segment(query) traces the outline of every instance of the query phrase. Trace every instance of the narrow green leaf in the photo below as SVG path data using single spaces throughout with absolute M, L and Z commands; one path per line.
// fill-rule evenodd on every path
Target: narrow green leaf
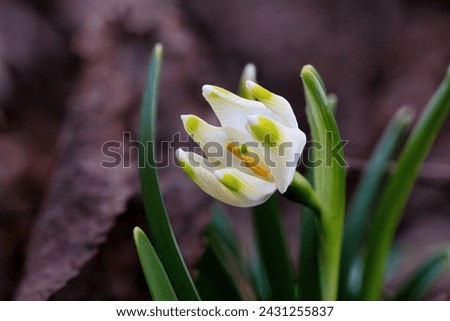
M 266 270 L 265 270 L 263 261 L 259 252 L 257 248 L 256 242 L 252 242 L 252 255 L 250 260 L 248 269 L 249 271 L 249 276 L 255 293 L 258 301 L 265 301 L 269 300 L 272 296 L 269 282 Z
M 205 234 L 205 239 L 207 246 L 205 254 L 202 258 L 198 267 L 198 278 L 196 282 L 197 288 L 203 300 L 249 300 L 254 299 L 254 295 L 250 290 L 250 286 L 248 281 L 235 235 L 230 225 L 218 204 L 215 204 L 212 208 L 212 220 L 206 229 Z
M 427 292 L 431 287 L 438 277 L 450 269 L 450 249 L 444 249 L 432 255 L 416 268 L 416 269 L 405 281 L 399 288 L 392 300 L 409 301 L 419 300 L 422 299 Z
M 211 207 L 212 219 L 210 224 L 207 230 L 211 230 L 221 238 L 225 244 L 230 250 L 234 255 L 238 256 L 240 255 L 239 246 L 237 241 L 237 237 L 234 232 L 230 222 L 227 219 L 225 211 L 221 204 L 215 202 Z
M 246 272 L 244 268 L 243 262 L 240 256 L 236 256 L 232 251 L 220 237 L 217 233 L 211 233 L 209 241 L 211 245 L 211 247 L 220 263 L 224 268 L 227 273 L 230 277 L 232 283 L 237 290 L 240 300 L 254 300 L 255 298 L 254 294 L 251 290 L 251 286 Z
M 222 301 L 231 300 L 241 300 L 240 295 L 230 275 L 218 257 L 221 254 L 216 253 L 211 245 L 210 238 L 210 234 L 216 234 L 220 235 L 227 248 L 235 254 L 237 254 L 238 248 L 235 241 L 233 232 L 224 215 L 221 206 L 215 202 L 211 209 L 212 215 L 212 219 L 205 231 L 204 236 L 206 247 L 205 251 L 196 269 L 198 276 L 195 282 L 196 287 L 203 301 L 204 300 Z
M 202 299 L 208 301 L 236 301 L 241 300 L 240 294 L 228 272 L 219 259 L 217 254 L 209 244 L 208 244 L 204 253 L 197 267 L 198 275 L 195 282 L 196 287 Z
M 297 291 L 298 299 L 305 301 L 316 301 L 321 300 L 321 284 L 320 280 L 318 255 L 319 251 L 319 241 L 317 223 L 318 215 L 320 215 L 320 206 L 301 206 L 299 245 L 299 255 Z M 338 100 L 336 94 L 328 94 L 328 107 L 334 115 L 336 112 Z M 307 157 L 307 162 L 305 174 L 305 178 L 310 184 L 312 189 L 314 181 L 312 166 Z M 323 82 L 318 73 L 315 73 L 323 87 Z M 317 199 L 317 195 L 313 196 Z
M 276 195 L 272 195 L 265 203 L 254 208 L 253 215 L 253 224 L 257 242 L 259 254 L 263 263 L 269 282 L 272 296 L 271 300 L 295 300 L 294 287 L 294 280 L 291 263 L 287 249 L 278 206 Z
M 393 243 L 393 245 L 390 249 L 387 257 L 386 264 L 386 270 L 384 274 L 384 282 L 388 282 L 393 279 L 400 270 L 400 265 L 406 254 L 406 250 L 404 245 L 398 242 L 397 243 Z M 363 260 L 363 256 L 361 256 L 361 282 L 362 278 L 363 270 L 362 272 Z M 355 293 L 358 293 L 360 289 L 358 287 L 358 291 Z
M 313 150 L 313 155 L 316 162 L 313 166 L 314 185 L 318 199 L 321 205 L 321 212 L 318 226 L 320 250 L 319 257 L 321 280 L 322 296 L 324 300 L 336 300 L 338 288 L 339 270 L 341 243 L 345 206 L 345 164 L 340 134 L 322 81 L 316 70 L 308 65 L 303 67 L 301 74 L 305 91 L 306 103 L 306 114 L 311 130 L 312 141 L 317 144 Z
M 180 300 L 199 300 L 198 295 L 184 262 L 175 239 L 166 211 L 162 195 L 160 189 L 155 159 L 156 124 L 158 92 L 160 72 L 162 61 L 162 46 L 158 44 L 154 49 L 150 61 L 148 70 L 147 79 L 141 110 L 140 140 L 139 163 L 141 165 L 139 170 L 142 196 L 147 219 L 150 229 L 150 236 L 161 261 L 165 268 L 175 292 Z
M 144 275 L 153 300 L 158 301 L 176 301 L 177 297 L 166 273 L 153 247 L 144 232 L 136 226 L 133 231 L 134 240 Z
M 361 294 L 363 300 L 377 300 L 381 298 L 386 258 L 394 237 L 395 232 L 405 205 L 423 161 L 428 153 L 444 122 L 448 115 L 450 108 L 450 68 L 445 77 L 414 128 L 400 156 L 396 167 L 386 183 L 386 187 L 381 194 L 379 202 L 375 212 L 374 222 L 369 233 L 364 264 L 364 273 Z
M 357 300 L 360 292 L 363 276 L 363 255 L 358 255 L 352 263 L 349 272 L 347 288 L 347 292 L 345 300 Z M 386 267 L 386 272 L 384 276 L 384 281 L 387 282 L 392 279 L 399 270 L 400 262 L 404 254 L 404 250 L 401 245 L 395 243 L 390 250 L 387 258 Z
M 413 119 L 412 112 L 409 108 L 402 108 L 393 116 L 391 122 L 386 128 L 375 149 L 365 169 L 348 210 L 343 239 L 340 276 L 340 299 L 345 300 L 350 299 L 350 294 L 348 290 L 349 284 L 349 276 L 352 265 L 358 254 L 362 246 L 363 238 L 372 219 L 373 209 L 386 174 L 388 165 L 406 134 Z

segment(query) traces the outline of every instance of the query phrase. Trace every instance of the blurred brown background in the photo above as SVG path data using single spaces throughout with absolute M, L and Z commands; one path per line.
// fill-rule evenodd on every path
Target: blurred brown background
M 350 141 L 345 150 L 349 163 L 349 193 L 353 188 L 361 169 L 388 119 L 401 105 L 408 105 L 420 113 L 450 64 L 450 2 L 443 0 L 364 1 L 348 0 L 299 1 L 103 0 L 1 0 L 0 5 L 0 299 L 136 300 L 149 298 L 132 242 L 131 231 L 135 225 L 145 226 L 138 190 L 137 171 L 132 168 L 102 169 L 99 165 L 102 160 L 101 145 L 110 140 L 121 141 L 124 130 L 137 134 L 138 112 L 148 58 L 154 43 L 161 42 L 165 49 L 161 88 L 158 139 L 167 141 L 182 128 L 179 114 L 195 113 L 214 123 L 214 115 L 201 96 L 201 84 L 210 83 L 234 90 L 244 63 L 253 62 L 258 66 L 259 80 L 263 85 L 287 98 L 295 109 L 301 128 L 305 128 L 304 99 L 298 72 L 305 63 L 312 63 L 320 71 L 329 89 L 340 97 L 337 115 L 343 138 Z M 450 125 L 448 121 L 426 162 L 397 235 L 404 248 L 399 277 L 388 283 L 391 289 L 427 254 L 450 241 Z M 161 181 L 174 229 L 189 267 L 193 268 L 203 248 L 200 233 L 209 220 L 208 207 L 212 201 L 184 176 L 181 170 L 171 166 L 160 171 Z M 283 216 L 295 255 L 298 214 L 295 206 L 286 201 Z M 244 241 L 248 238 L 248 215 L 247 211 L 230 209 L 232 219 Z M 429 293 L 429 299 L 449 299 L 450 279 L 447 275 Z M 172 151 L 166 147 L 159 152 L 172 158 Z

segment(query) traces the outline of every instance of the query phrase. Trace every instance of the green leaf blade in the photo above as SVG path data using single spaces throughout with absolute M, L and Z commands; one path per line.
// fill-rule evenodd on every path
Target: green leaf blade
M 143 201 L 152 240 L 161 261 L 166 270 L 172 285 L 177 295 L 180 300 L 200 300 L 197 292 L 183 260 L 170 224 L 163 199 L 160 189 L 158 176 L 155 159 L 156 125 L 157 107 L 159 82 L 163 50 L 161 45 L 156 45 L 151 56 L 148 70 L 147 79 L 141 110 L 141 120 L 139 140 L 140 142 L 139 159 L 140 169 L 139 171 Z
M 444 249 L 431 256 L 418 266 L 399 288 L 392 300 L 408 301 L 421 300 L 436 280 L 437 278 L 450 269 L 450 249 Z
M 177 297 L 170 282 L 165 270 L 154 249 L 144 232 L 140 228 L 136 227 L 133 232 L 134 241 L 145 278 L 153 300 L 158 301 L 176 301 Z
M 240 253 L 236 235 L 234 233 L 231 226 L 223 212 L 221 207 L 217 203 L 212 206 L 212 219 L 205 232 L 205 241 L 207 245 L 205 254 L 202 258 L 197 269 L 198 273 L 196 284 L 198 290 L 203 300 L 250 300 L 254 299 L 254 294 L 250 291 L 250 287 Z
M 373 216 L 373 209 L 383 182 L 387 172 L 387 168 L 395 153 L 406 134 L 413 119 L 412 111 L 408 108 L 401 108 L 393 117 L 376 146 L 357 187 L 348 210 L 347 219 L 345 226 L 342 252 L 340 278 L 340 299 L 346 300 L 350 299 L 350 294 L 348 290 L 348 283 L 351 267 L 360 251 L 364 236 Z
M 395 231 L 401 217 L 402 212 L 412 188 L 422 163 L 428 153 L 444 122 L 448 115 L 450 108 L 450 68 L 444 79 L 423 113 L 412 132 L 399 159 L 396 168 L 386 184 L 386 187 L 381 196 L 375 214 L 374 222 L 369 233 L 364 264 L 364 272 L 361 297 L 366 300 L 377 300 L 381 298 L 386 257 L 393 240 Z
M 322 146 L 313 149 L 314 160 L 322 161 L 322 164 L 316 164 L 313 169 L 314 185 L 317 197 L 321 205 L 320 219 L 318 221 L 318 230 L 320 249 L 319 258 L 320 266 L 321 292 L 324 300 L 337 300 L 341 243 L 345 206 L 345 164 L 341 139 L 337 124 L 330 106 L 328 99 L 323 82 L 317 71 L 312 66 L 308 65 L 303 67 L 301 74 L 307 103 L 306 110 L 307 119 L 311 129 L 312 140 Z
M 250 260 L 248 268 L 250 280 L 252 284 L 257 300 L 261 301 L 265 301 L 270 300 L 271 296 L 271 291 L 269 282 L 266 271 L 264 267 L 264 264 L 260 255 L 259 251 L 256 250 L 256 245 L 253 239 L 252 245 L 253 251 L 252 256 Z
M 294 280 L 292 268 L 287 248 L 284 234 L 280 217 L 276 195 L 272 195 L 265 203 L 255 207 L 253 214 L 253 224 L 257 242 L 258 252 L 266 272 L 270 287 L 271 296 L 270 300 L 295 300 L 294 285 Z
M 320 280 L 318 256 L 319 248 L 319 238 L 317 233 L 316 218 L 315 214 L 309 207 L 302 207 L 301 220 L 301 225 L 299 262 L 298 283 L 297 287 L 298 299 L 304 301 L 316 301 L 321 300 L 321 284 Z
M 236 301 L 241 300 L 239 292 L 227 270 L 222 264 L 218 257 L 218 255 L 211 246 L 208 245 L 197 267 L 198 275 L 195 282 L 196 287 L 203 300 L 210 301 Z

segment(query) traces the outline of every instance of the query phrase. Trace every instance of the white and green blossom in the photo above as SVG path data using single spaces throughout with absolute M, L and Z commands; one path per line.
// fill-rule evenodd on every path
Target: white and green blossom
M 195 115 L 181 115 L 185 129 L 195 142 L 201 147 L 206 158 L 192 152 L 186 152 L 180 149 L 176 150 L 176 156 L 181 166 L 189 177 L 205 192 L 224 203 L 240 207 L 249 207 L 261 204 L 277 190 L 284 194 L 293 179 L 298 161 L 306 142 L 306 136 L 298 127 L 297 121 L 290 105 L 286 99 L 271 92 L 259 85 L 251 81 L 247 81 L 246 86 L 248 91 L 256 100 L 245 99 L 219 87 L 207 85 L 203 86 L 203 95 L 209 103 L 220 121 L 221 127 L 211 125 Z

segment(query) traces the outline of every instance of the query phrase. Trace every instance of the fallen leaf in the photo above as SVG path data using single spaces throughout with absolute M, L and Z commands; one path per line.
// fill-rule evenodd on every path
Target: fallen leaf
M 137 107 L 134 96 L 130 94 L 130 84 L 119 70 L 114 67 L 117 62 L 116 57 L 112 54 L 88 64 L 80 76 L 81 82 L 69 103 L 59 142 L 59 159 L 55 168 L 47 198 L 30 237 L 25 266 L 25 272 L 16 294 L 16 300 L 44 300 L 63 287 L 67 282 L 78 274 L 83 266 L 96 254 L 98 246 L 105 241 L 107 234 L 113 226 L 117 216 L 125 211 L 127 202 L 133 194 L 137 193 L 137 173 L 134 167 L 126 168 L 122 166 L 110 169 L 101 167 L 103 157 L 102 146 L 105 142 L 113 140 L 121 142 L 128 121 L 126 115 L 133 106 Z M 127 147 L 125 143 L 122 156 L 128 157 Z

